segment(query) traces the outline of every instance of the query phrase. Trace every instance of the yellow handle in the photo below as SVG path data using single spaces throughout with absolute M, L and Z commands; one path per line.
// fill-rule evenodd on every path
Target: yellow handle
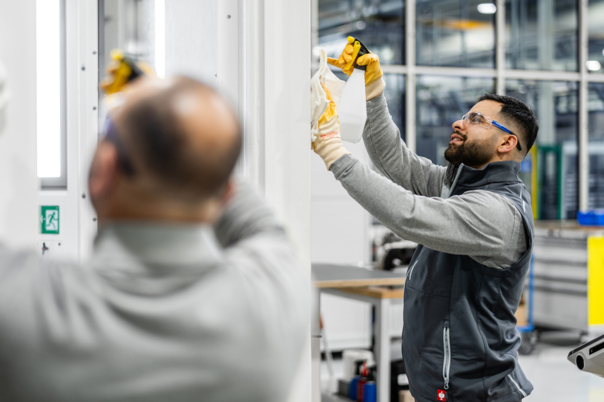
M 124 61 L 124 56 L 123 52 L 117 49 L 111 50 L 111 59 L 119 62 L 120 64 L 118 68 L 114 74 L 114 79 L 110 86 L 106 89 L 106 93 L 109 95 L 120 91 L 127 82 L 132 72 L 132 68 Z
M 344 70 L 349 70 L 353 68 L 355 62 L 359 52 L 361 48 L 361 46 L 360 42 L 356 41 L 353 37 L 349 36 L 348 39 L 347 39 L 349 43 L 353 43 L 354 41 L 353 48 L 353 52 L 351 61 L 345 66 Z

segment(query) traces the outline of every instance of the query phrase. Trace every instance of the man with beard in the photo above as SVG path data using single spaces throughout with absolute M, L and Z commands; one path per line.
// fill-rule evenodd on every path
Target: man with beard
M 520 163 L 534 144 L 539 128 L 532 111 L 518 99 L 487 93 L 463 117 L 452 124 L 453 131 L 445 156 L 449 163 L 447 167 L 438 166 L 412 152 L 407 148 L 390 116 L 383 92 L 384 85 L 377 55 L 369 54 L 357 58 L 357 64 L 366 66 L 367 119 L 363 139 L 371 159 L 381 175 L 349 155 L 340 142 L 336 107 L 333 100 L 319 122 L 319 134 L 312 147 L 352 197 L 386 226 L 401 237 L 419 243 L 407 273 L 404 301 L 403 355 L 412 394 L 417 401 L 485 401 L 514 402 L 525 398 L 534 389 L 518 364 L 517 351 L 521 342 L 514 315 L 519 303 L 532 252 L 533 226 L 530 196 L 518 175 Z M 330 63 L 351 74 L 352 45 L 348 45 L 338 60 L 330 58 Z M 329 87 L 323 87 L 330 99 Z

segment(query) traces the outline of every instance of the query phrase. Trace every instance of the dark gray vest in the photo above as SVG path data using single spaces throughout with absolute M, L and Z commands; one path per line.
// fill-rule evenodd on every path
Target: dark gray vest
M 408 270 L 404 296 L 403 356 L 410 384 L 411 393 L 417 401 L 496 401 L 500 402 L 517 401 L 527 396 L 533 388 L 518 364 L 517 351 L 521 342 L 514 314 L 519 304 L 532 253 L 534 231 L 530 196 L 518 175 L 520 163 L 509 161 L 492 163 L 479 170 L 462 165 L 451 190 L 451 196 L 458 196 L 467 191 L 481 190 L 494 192 L 509 199 L 523 217 L 529 249 L 520 260 L 508 269 L 495 269 L 484 266 L 468 256 L 443 253 L 421 246 L 417 248 Z

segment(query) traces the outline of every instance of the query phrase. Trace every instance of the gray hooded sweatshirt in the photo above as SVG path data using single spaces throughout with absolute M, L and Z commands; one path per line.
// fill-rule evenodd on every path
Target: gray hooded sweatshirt
M 462 165 L 458 168 L 437 166 L 407 150 L 389 114 L 385 98 L 381 96 L 367 103 L 368 117 L 363 137 L 371 159 L 382 175 L 376 173 L 350 155 L 345 155 L 332 165 L 331 170 L 351 196 L 385 225 L 403 238 L 420 244 L 410 264 L 405 289 L 403 354 L 413 396 L 417 401 L 516 401 L 530 394 L 532 387 L 517 362 L 517 350 L 520 344 L 514 313 L 518 306 L 532 251 L 533 225 L 530 197 L 518 175 L 520 164 L 512 161 L 492 163 L 479 170 Z

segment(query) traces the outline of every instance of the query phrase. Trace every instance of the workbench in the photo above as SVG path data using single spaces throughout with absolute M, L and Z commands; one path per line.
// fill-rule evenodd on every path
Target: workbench
M 377 363 L 377 376 L 376 385 L 378 402 L 389 402 L 390 396 L 390 337 L 389 324 L 391 299 L 403 299 L 405 278 L 403 274 L 397 274 L 386 271 L 373 270 L 350 265 L 342 265 L 313 263 L 312 266 L 313 282 L 318 291 L 316 308 L 320 311 L 320 292 L 369 303 L 375 306 L 376 316 L 374 329 L 375 341 L 374 355 Z M 315 387 L 320 383 L 320 369 L 319 372 L 313 373 Z M 316 349 L 312 355 L 319 353 Z M 318 348 L 318 342 L 313 347 Z

